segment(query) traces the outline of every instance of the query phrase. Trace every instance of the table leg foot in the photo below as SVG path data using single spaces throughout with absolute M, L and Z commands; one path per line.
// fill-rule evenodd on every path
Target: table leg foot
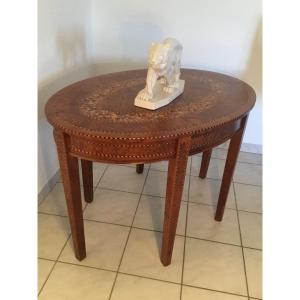
M 70 155 L 68 151 L 67 142 L 69 137 L 62 132 L 54 130 L 54 136 L 57 148 L 58 155 L 60 166 L 64 190 L 68 211 L 69 219 L 71 230 L 74 248 L 75 255 L 78 260 L 82 260 L 86 257 L 86 253 L 84 231 L 82 208 L 80 186 L 78 159 Z
M 226 203 L 235 167 L 236 163 L 239 153 L 247 121 L 248 115 L 246 115 L 241 121 L 240 129 L 236 133 L 231 139 L 227 155 L 222 181 L 220 190 L 215 218 L 216 221 L 222 221 Z
M 90 203 L 93 201 L 93 165 L 92 161 L 81 159 L 82 176 L 83 182 L 84 196 L 85 202 Z
M 211 156 L 212 152 L 212 149 L 210 149 L 205 151 L 204 151 L 202 155 L 202 158 L 200 170 L 199 177 L 204 179 L 205 178 L 206 178 L 210 161 Z
M 171 261 L 174 243 L 180 207 L 182 194 L 184 185 L 186 169 L 189 151 L 190 151 L 191 137 L 183 137 L 178 140 L 177 152 L 176 157 L 169 161 L 167 186 L 165 206 L 164 222 L 163 237 L 161 253 L 161 261 L 164 266 L 170 265 Z
M 136 171 L 138 174 L 142 174 L 144 169 L 144 164 L 137 164 L 136 167 Z

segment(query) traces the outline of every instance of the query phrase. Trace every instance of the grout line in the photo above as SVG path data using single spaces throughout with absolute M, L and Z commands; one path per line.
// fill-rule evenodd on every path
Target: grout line
M 109 272 L 116 273 L 116 271 L 114 270 L 104 268 L 100 267 L 88 266 L 90 265 L 77 264 L 65 261 L 58 260 L 57 262 L 60 263 L 74 266 L 79 267 L 83 267 L 91 269 L 104 271 Z
M 135 274 L 128 273 L 120 271 L 117 273 L 125 275 L 132 276 L 145 279 L 153 280 L 157 281 L 171 284 L 180 285 L 180 283 L 170 281 L 166 280 L 160 279 L 149 277 L 144 276 Z
M 207 176 L 204 178 L 200 178 L 199 175 L 189 174 L 194 178 L 198 178 L 200 180 L 207 180 L 207 179 L 211 181 L 217 181 L 221 183 L 222 181 L 222 175 L 220 178 L 216 178 L 208 177 Z M 237 182 L 234 180 L 231 181 L 241 185 L 246 185 L 251 186 L 260 187 L 263 185 L 259 185 L 247 183 L 241 182 Z
M 262 213 L 258 212 L 243 210 L 234 208 L 228 208 L 230 207 L 226 208 L 226 210 L 230 210 L 242 212 L 251 213 L 255 214 L 262 215 Z M 213 204 L 209 204 L 205 203 L 192 201 L 188 201 L 189 204 L 190 203 L 191 203 L 199 205 L 203 205 L 208 206 L 217 207 L 217 205 Z M 187 202 L 187 201 L 186 201 L 182 200 L 185 202 Z
M 39 257 L 39 256 L 36 258 L 43 260 L 51 261 L 52 262 L 56 262 L 54 261 L 56 260 L 47 258 Z
M 240 294 L 233 293 L 224 291 L 216 290 L 203 287 L 186 284 L 183 284 L 183 286 L 195 288 L 209 291 L 217 292 L 229 295 L 239 296 L 241 297 L 248 298 L 248 296 Z
M 237 161 L 236 163 L 241 163 L 251 165 L 257 165 L 262 166 L 262 164 L 260 163 L 247 162 L 238 160 Z M 227 159 L 225 158 L 214 157 L 212 154 L 211 159 L 221 160 L 225 161 Z
M 218 206 L 215 204 L 211 204 L 199 202 L 192 201 L 188 201 L 188 203 L 190 203 L 202 206 L 208 206 L 216 208 Z M 236 209 L 234 208 L 228 208 L 230 207 L 226 208 L 226 210 L 231 210 L 236 211 Z
M 262 184 L 253 184 L 242 182 L 235 181 L 233 178 L 232 182 L 239 184 L 247 185 L 252 186 L 258 187 L 262 187 Z M 222 181 L 222 178 L 212 178 L 207 176 L 205 179 L 213 180 L 218 181 Z M 199 178 L 199 177 L 200 176 L 196 175 L 191 174 L 192 177 Z
M 105 167 L 103 172 L 98 181 L 96 185 L 95 190 L 98 188 L 100 182 L 107 170 L 109 166 L 109 164 L 107 164 L 106 167 Z
M 242 249 L 247 249 L 254 250 L 262 252 L 264 250 L 262 249 L 256 248 L 245 246 L 241 246 L 244 248 Z
M 70 233 L 66 240 L 66 241 L 61 250 L 58 256 L 54 262 L 54 264 L 49 273 L 46 279 L 43 284 L 38 293 L 38 297 L 40 295 L 43 289 L 51 275 L 57 263 L 60 256 L 68 242 L 70 238 L 71 234 L 72 233 Z
M 128 191 L 120 190 L 111 188 L 103 187 L 98 186 L 97 188 L 96 186 L 96 190 L 105 190 L 114 191 L 127 193 L 132 194 L 139 195 L 142 193 Z
M 139 206 L 143 192 L 148 176 L 150 168 L 150 166 L 147 171 L 143 185 L 138 202 L 136 208 L 135 212 L 133 216 L 130 228 L 124 247 L 120 260 L 119 264 L 114 281 L 108 299 L 109 300 L 111 299 L 116 282 L 121 265 L 126 249 L 131 233 L 133 226 L 134 220 Z
M 202 238 L 189 236 L 187 235 L 186 237 L 190 239 L 198 240 L 207 242 L 216 243 L 224 245 L 239 247 L 241 248 L 243 246 L 235 244 L 234 244 L 223 242 L 211 240 Z M 245 246 L 244 248 L 246 248 Z
M 236 211 L 238 223 L 239 230 L 240 236 L 240 240 L 242 248 L 242 254 L 243 260 L 244 272 L 246 285 L 248 300 L 250 299 L 248 283 L 247 275 L 246 270 L 246 266 L 244 252 L 242 236 L 241 232 L 241 228 L 240 224 L 239 215 L 238 211 Z M 236 207 L 237 209 L 237 204 L 235 188 L 234 183 L 233 184 L 233 189 L 235 201 Z
M 258 184 L 252 184 L 248 183 L 240 182 L 233 180 L 232 182 L 234 183 L 246 185 L 258 187 L 262 187 L 262 184 L 256 185 Z
M 238 159 L 237 158 L 237 163 L 242 163 L 252 165 L 257 165 L 262 166 L 262 163 L 258 163 L 252 162 L 242 161 Z M 222 158 L 215 156 L 214 155 L 212 152 L 211 159 L 220 160 L 226 161 L 224 160 L 226 160 L 226 156 L 225 158 Z M 195 156 L 201 158 L 202 158 L 202 155 L 195 154 L 191 156 Z M 242 152 L 241 150 L 240 152 Z M 226 155 L 227 157 L 227 154 Z

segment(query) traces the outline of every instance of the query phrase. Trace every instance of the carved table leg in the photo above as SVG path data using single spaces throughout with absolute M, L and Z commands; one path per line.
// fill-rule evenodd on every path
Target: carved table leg
M 201 178 L 205 178 L 207 175 L 207 173 L 209 165 L 212 152 L 212 149 L 210 149 L 205 151 L 204 151 L 202 155 L 202 159 L 201 164 L 199 176 Z
M 89 203 L 93 201 L 93 165 L 92 161 L 85 160 L 81 159 L 82 175 L 83 182 L 84 194 L 85 201 Z
M 137 164 L 136 167 L 136 171 L 138 174 L 142 174 L 144 169 L 144 164 Z
M 223 216 L 227 198 L 232 180 L 233 175 L 236 163 L 239 153 L 242 140 L 246 125 L 248 116 L 247 114 L 241 121 L 240 129 L 236 133 L 231 139 L 227 155 L 221 186 L 219 195 L 217 208 L 215 216 L 215 221 L 222 221 Z
M 191 137 L 183 137 L 179 139 L 177 149 L 177 153 L 175 158 L 169 160 L 168 173 L 167 188 L 165 206 L 164 222 L 163 237 L 161 253 L 161 261 L 164 266 L 170 265 L 171 260 L 175 237 L 176 230 L 180 207 L 185 177 L 187 163 L 189 151 L 190 151 Z
M 64 189 L 65 196 L 67 205 L 72 236 L 75 254 L 76 258 L 80 261 L 86 257 L 85 241 L 82 209 L 80 187 L 78 160 L 76 157 L 72 157 L 68 152 L 68 136 L 61 132 L 54 130 L 54 136 L 57 147 L 58 156 L 59 160 L 61 173 Z

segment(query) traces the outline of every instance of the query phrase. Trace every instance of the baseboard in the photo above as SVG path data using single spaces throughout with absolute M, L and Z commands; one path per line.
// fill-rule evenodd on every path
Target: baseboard
M 40 204 L 43 200 L 53 188 L 58 181 L 60 177 L 60 169 L 57 170 L 57 171 L 49 180 L 44 186 L 38 194 L 38 203 Z

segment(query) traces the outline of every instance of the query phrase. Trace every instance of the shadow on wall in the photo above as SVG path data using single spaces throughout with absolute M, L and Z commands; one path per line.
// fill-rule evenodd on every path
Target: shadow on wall
M 83 30 L 74 28 L 71 32 L 58 32 L 56 38 L 56 52 L 57 58 L 48 63 L 55 63 L 58 71 L 54 74 L 49 75 L 47 78 L 39 82 L 38 87 L 38 151 L 39 181 L 38 186 L 39 191 L 47 181 L 54 175 L 58 168 L 56 153 L 52 132 L 52 128 L 47 122 L 44 112 L 45 105 L 48 99 L 56 92 L 65 86 L 74 82 L 88 77 L 90 73 L 90 67 L 87 58 L 87 50 L 85 34 Z
M 61 58 L 65 69 L 71 66 L 81 64 L 87 60 L 86 46 L 85 39 L 85 32 L 81 29 L 74 29 L 74 27 L 71 31 L 65 32 L 59 32 L 56 38 L 56 42 L 58 53 Z
M 38 95 L 39 119 L 44 117 L 43 112 L 45 104 L 50 96 L 66 85 L 86 77 L 89 73 L 89 68 L 86 50 L 86 40 L 84 32 L 80 29 L 72 29 L 72 32 L 59 32 L 56 37 L 56 48 L 58 60 L 56 63 L 61 67 L 58 67 L 59 71 L 49 76 L 41 82 L 39 82 Z

